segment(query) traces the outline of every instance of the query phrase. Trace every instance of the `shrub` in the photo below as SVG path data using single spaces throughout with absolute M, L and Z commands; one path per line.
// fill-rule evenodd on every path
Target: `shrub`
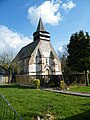
M 63 79 L 61 82 L 60 80 L 60 88 L 62 89 L 66 89 L 66 85 Z
M 32 79 L 32 84 L 36 89 L 40 87 L 40 80 L 38 79 L 34 79 L 33 81 Z

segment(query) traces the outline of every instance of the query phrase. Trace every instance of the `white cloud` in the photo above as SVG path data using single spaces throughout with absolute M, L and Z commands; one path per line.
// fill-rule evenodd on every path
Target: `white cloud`
M 65 11 L 73 9 L 75 6 L 76 8 L 76 4 L 72 2 L 74 1 L 70 0 L 66 3 L 61 3 L 64 1 L 60 0 L 49 0 L 51 1 L 47 0 L 46 1 L 41 4 L 42 5 L 29 7 L 28 12 L 28 18 L 30 21 L 32 23 L 36 25 L 38 21 L 39 17 L 40 19 L 40 15 L 41 13 L 41 17 L 42 19 L 44 24 L 48 23 L 49 24 L 54 25 L 58 25 L 61 20 L 62 22 L 63 16 L 64 15 L 61 15 L 60 7 L 61 9 L 62 7 Z
M 19 50 L 20 50 L 20 48 L 26 45 L 31 42 L 33 41 L 29 38 L 30 37 L 25 36 L 22 34 L 16 32 L 3 25 L 0 25 L 0 52 L 6 51 L 11 49 L 16 52 Z
M 62 6 L 64 10 L 70 10 L 75 7 L 76 7 L 76 4 L 74 3 L 70 0 L 71 1 L 66 2 L 68 3 L 63 3 Z
M 61 22 L 62 18 L 59 10 L 60 6 L 60 2 L 61 4 L 60 0 L 50 0 L 52 1 L 47 1 L 43 2 L 40 6 L 33 6 L 28 9 L 28 17 L 32 23 L 36 24 L 39 18 L 40 18 L 40 14 L 41 12 L 41 17 L 43 21 L 44 25 L 46 23 L 53 25 L 57 25 L 59 22 L 60 20 Z
M 58 49 L 61 53 L 63 49 L 63 48 L 61 45 Z

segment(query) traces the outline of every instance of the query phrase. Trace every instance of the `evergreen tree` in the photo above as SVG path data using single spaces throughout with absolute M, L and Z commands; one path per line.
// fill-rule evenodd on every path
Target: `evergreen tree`
M 79 31 L 79 33 L 77 32 L 70 37 L 70 41 L 67 47 L 68 47 L 68 66 L 72 69 L 70 70 L 78 71 L 80 72 L 85 71 L 86 79 L 86 85 L 87 87 L 89 83 L 88 74 L 88 70 L 90 70 L 90 37 L 87 31 L 85 34 L 83 31 Z

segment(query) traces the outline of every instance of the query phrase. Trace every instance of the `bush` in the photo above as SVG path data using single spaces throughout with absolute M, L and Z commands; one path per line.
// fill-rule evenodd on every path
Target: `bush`
M 66 85 L 63 79 L 61 82 L 60 80 L 60 88 L 62 89 L 66 89 Z
M 40 87 L 40 80 L 38 79 L 34 79 L 33 81 L 32 79 L 32 84 L 36 89 Z

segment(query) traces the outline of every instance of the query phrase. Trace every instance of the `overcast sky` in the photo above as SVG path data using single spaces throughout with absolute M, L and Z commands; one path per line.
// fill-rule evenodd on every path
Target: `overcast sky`
M 0 55 L 2 52 L 9 51 L 7 52 L 13 51 L 13 53 L 17 53 L 21 48 L 22 47 L 29 43 L 33 41 L 33 32 L 37 31 L 36 30 L 38 21 L 41 15 L 42 20 L 46 30 L 49 32 L 50 32 L 51 38 L 51 42 L 55 51 L 60 50 L 61 52 L 63 44 L 67 44 L 69 43 L 69 39 L 71 35 L 72 34 L 79 31 L 79 30 L 83 30 L 89 32 L 90 35 L 90 0 L 0 0 Z

